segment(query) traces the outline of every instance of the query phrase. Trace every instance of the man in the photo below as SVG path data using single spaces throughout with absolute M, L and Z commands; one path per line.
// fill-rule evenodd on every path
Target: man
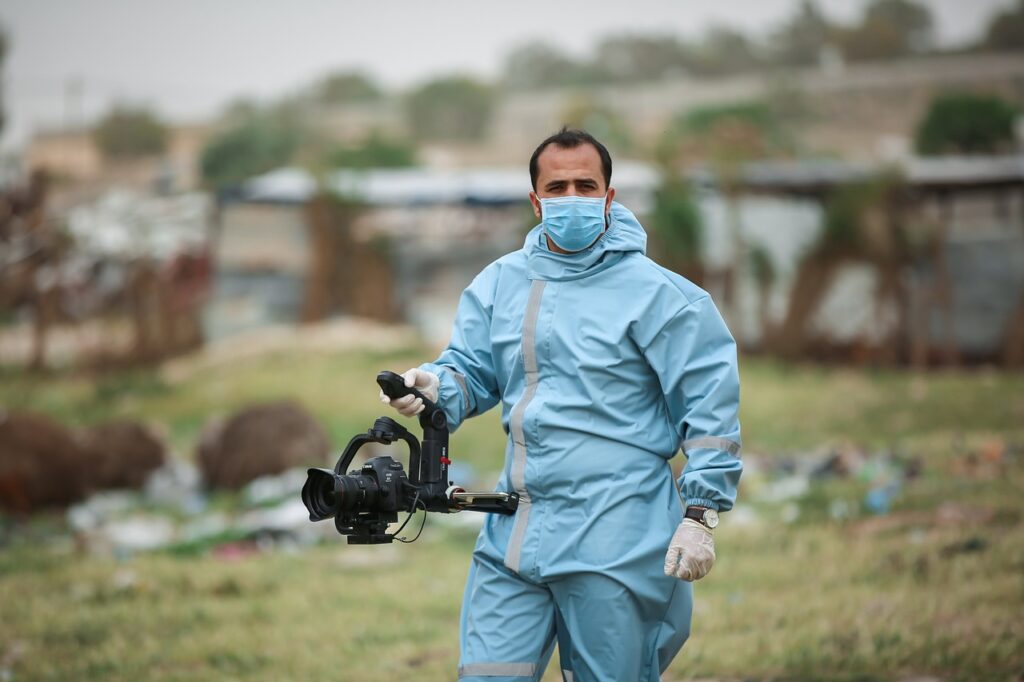
M 507 441 L 505 466 L 497 489 L 517 492 L 521 499 L 515 516 L 488 515 L 474 550 L 462 607 L 459 680 L 540 680 L 557 640 L 564 680 L 657 681 L 689 635 L 693 581 L 705 576 L 715 559 L 712 530 L 719 512 L 732 508 L 740 474 L 737 365 L 734 341 L 708 295 L 687 280 L 656 265 L 644 255 L 646 235 L 632 213 L 614 200 L 611 159 L 605 147 L 586 132 L 565 129 L 543 141 L 530 159 L 531 203 L 541 223 L 530 232 L 523 248 L 490 264 L 462 294 L 449 346 L 436 361 L 405 372 L 405 381 L 444 407 L 451 428 L 501 402 Z M 408 396 L 392 401 L 380 398 L 408 417 L 422 410 L 422 401 Z M 680 446 L 689 458 L 676 489 L 669 461 Z

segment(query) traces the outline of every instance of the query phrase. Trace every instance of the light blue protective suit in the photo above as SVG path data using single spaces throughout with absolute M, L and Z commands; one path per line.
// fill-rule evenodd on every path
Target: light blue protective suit
M 465 419 L 502 403 L 502 423 L 508 436 L 505 463 L 498 490 L 519 492 L 520 504 L 515 516 L 488 515 L 474 551 L 462 608 L 460 680 L 540 680 L 557 639 L 565 680 L 656 681 L 689 636 L 693 584 L 663 574 L 664 555 L 683 514 L 683 501 L 725 511 L 732 507 L 741 470 L 737 361 L 734 341 L 707 293 L 645 257 L 646 233 L 629 210 L 613 202 L 607 231 L 589 250 L 567 255 L 549 251 L 541 225 L 529 232 L 524 248 L 495 261 L 480 273 L 462 295 L 450 344 L 436 362 L 421 366 L 440 377 L 439 399 L 453 431 Z M 677 488 L 668 462 L 681 447 L 688 459 Z

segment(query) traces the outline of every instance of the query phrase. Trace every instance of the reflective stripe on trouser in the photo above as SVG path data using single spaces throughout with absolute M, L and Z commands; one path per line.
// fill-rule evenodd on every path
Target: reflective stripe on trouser
M 472 663 L 459 666 L 459 679 L 464 679 L 468 677 L 504 677 L 533 679 L 536 673 L 537 665 L 532 663 Z
M 628 681 L 655 682 L 688 638 L 692 600 L 692 584 L 677 579 L 656 576 L 659 593 L 649 592 L 646 597 L 634 593 L 624 582 L 597 572 L 570 574 L 542 585 L 527 581 L 496 560 L 474 552 L 462 606 L 460 680 L 491 682 L 498 680 L 541 680 L 557 639 L 563 678 L 580 682 Z M 521 666 L 515 676 L 501 671 L 512 672 L 512 665 Z M 530 675 L 526 665 L 536 666 Z

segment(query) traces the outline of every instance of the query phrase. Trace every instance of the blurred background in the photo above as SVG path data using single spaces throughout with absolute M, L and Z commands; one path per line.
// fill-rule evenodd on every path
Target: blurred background
M 0 16 L 0 679 L 454 679 L 458 655 L 458 611 L 479 515 L 432 516 L 413 546 L 348 547 L 329 524 L 311 524 L 298 497 L 307 466 L 331 465 L 343 445 L 381 413 L 374 375 L 431 360 L 447 341 L 459 293 L 484 265 L 519 246 L 533 224 L 527 163 L 536 144 L 563 125 L 583 127 L 609 145 L 618 199 L 637 213 L 649 234 L 648 255 L 710 291 L 740 344 L 745 471 L 736 508 L 722 520 L 716 570 L 697 585 L 693 636 L 663 679 L 1024 679 L 1024 148 L 1024 3 L 1020 0 L 635 0 L 626 7 L 530 0 L 500 6 L 445 0 L 423 3 L 152 2 L 7 0 Z M 452 439 L 453 477 L 468 488 L 491 489 L 501 469 L 505 438 L 496 414 L 468 422 Z

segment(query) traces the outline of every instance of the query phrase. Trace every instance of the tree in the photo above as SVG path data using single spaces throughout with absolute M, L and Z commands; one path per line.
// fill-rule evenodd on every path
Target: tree
M 366 139 L 355 145 L 338 147 L 328 155 L 327 165 L 336 168 L 387 168 L 406 167 L 414 165 L 416 156 L 414 147 L 406 141 L 385 137 L 375 130 Z
M 984 43 L 986 47 L 996 50 L 1007 50 L 1020 51 L 1024 50 L 1024 0 L 1019 0 L 1016 6 L 993 16 L 988 26 Z
M 631 145 L 631 136 L 626 122 L 615 111 L 584 94 L 577 94 L 571 98 L 561 116 L 561 122 L 568 127 L 586 130 L 597 138 L 603 141 L 613 150 L 622 152 L 628 150 Z
M 923 52 L 930 48 L 932 42 L 933 21 L 930 11 L 927 7 L 912 0 L 874 0 L 866 9 L 864 25 L 887 25 L 898 29 L 906 52 Z
M 112 159 L 130 159 L 158 155 L 164 151 L 166 142 L 166 129 L 156 116 L 146 109 L 126 106 L 117 106 L 101 119 L 93 132 L 94 140 L 105 157 Z
M 791 289 L 785 318 L 769 337 L 775 350 L 788 357 L 799 357 L 812 350 L 810 323 L 828 292 L 837 272 L 845 263 L 858 262 L 873 265 L 878 275 L 878 285 L 875 290 L 876 311 L 889 301 L 898 307 L 905 299 L 903 269 L 910 259 L 900 207 L 906 196 L 905 182 L 899 174 L 884 172 L 875 176 L 837 187 L 824 197 L 824 211 L 822 227 L 818 241 L 802 256 Z M 877 351 L 880 359 L 895 360 L 899 340 L 896 334 L 892 333 Z
M 1000 152 L 1010 148 L 1015 141 L 1014 124 L 1019 112 L 1012 104 L 996 96 L 965 93 L 953 93 L 935 97 L 916 131 L 916 147 L 919 153 L 926 155 L 937 155 L 949 153 L 983 154 Z
M 767 347 L 773 334 L 773 328 L 769 313 L 770 307 L 771 293 L 777 278 L 777 271 L 770 253 L 766 247 L 760 244 L 755 244 L 749 249 L 750 272 L 758 288 L 758 311 L 760 330 L 760 343 L 762 347 Z
M 802 113 L 795 108 L 785 112 L 786 116 L 780 115 L 779 107 L 792 102 L 773 102 L 758 100 L 752 100 L 697 108 L 676 119 L 675 126 L 679 134 L 694 152 L 719 164 L 729 165 L 764 156 L 788 156 L 795 146 L 787 124 L 802 117 Z
M 502 79 L 506 86 L 515 89 L 534 89 L 548 87 L 554 87 L 588 85 L 607 81 L 608 77 L 592 64 L 576 61 L 551 45 L 541 42 L 532 42 L 519 47 L 510 52 L 505 60 Z
M 720 26 L 712 28 L 701 42 L 693 67 L 695 71 L 703 75 L 721 75 L 753 70 L 762 62 L 757 46 L 742 33 L 729 27 Z
M 2 68 L 6 57 L 8 46 L 8 40 L 6 31 L 2 25 L 0 25 L 0 68 Z M 0 92 L 0 132 L 4 131 L 3 130 L 6 118 L 3 109 L 2 89 Z
M 215 189 L 223 189 L 237 184 L 257 174 L 265 172 L 286 164 L 292 159 L 300 141 L 301 133 L 296 123 L 288 117 L 257 114 L 230 127 L 211 139 L 201 153 L 200 165 L 204 184 Z
M 725 204 L 727 229 L 735 254 L 732 264 L 720 273 L 725 283 L 723 303 L 739 325 L 735 288 L 731 283 L 741 281 L 742 269 L 747 268 L 746 245 L 740 230 L 739 195 L 743 163 L 751 159 L 774 155 L 788 148 L 782 125 L 771 105 L 760 100 L 696 109 L 678 117 L 659 145 L 658 154 L 662 163 L 674 168 L 681 159 L 706 161 L 713 173 Z
M 611 79 L 618 81 L 636 81 L 653 80 L 682 73 L 689 70 L 694 58 L 691 50 L 674 36 L 639 36 L 609 37 L 602 40 L 597 47 L 594 63 L 596 73 L 606 74 Z
M 911 0 L 872 0 L 866 10 L 860 25 L 842 34 L 842 44 L 844 55 L 853 60 L 888 59 L 925 52 L 932 47 L 933 35 L 933 23 L 931 14 L 927 7 Z
M 495 104 L 495 94 L 491 87 L 472 78 L 461 76 L 449 76 L 433 80 L 415 89 L 405 100 L 410 127 L 417 139 L 437 141 L 478 140 L 482 138 L 489 122 Z
M 686 180 L 670 170 L 665 170 L 661 184 L 654 192 L 654 205 L 650 220 L 654 239 L 665 265 L 700 285 L 704 277 L 703 258 L 704 233 L 700 213 L 693 199 L 689 184 Z
M 322 79 L 315 87 L 315 97 L 319 103 L 329 105 L 371 101 L 378 99 L 383 95 L 377 85 L 365 74 L 352 71 L 345 71 L 332 74 Z
M 782 26 L 773 38 L 775 58 L 781 63 L 787 65 L 812 65 L 817 64 L 823 50 L 836 41 L 836 29 L 822 12 L 814 0 L 803 0 L 795 16 Z

